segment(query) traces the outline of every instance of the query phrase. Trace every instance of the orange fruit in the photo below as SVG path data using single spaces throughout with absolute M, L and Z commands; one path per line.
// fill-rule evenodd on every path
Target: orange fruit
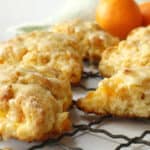
M 150 23 L 150 2 L 145 2 L 143 3 L 142 3 L 139 5 L 141 12 L 143 16 L 143 25 L 149 25 Z
M 100 27 L 109 32 L 113 35 L 116 36 L 120 37 L 121 39 L 125 38 L 130 31 L 134 28 L 139 26 L 142 25 L 142 15 L 138 6 L 134 0 L 100 0 L 96 12 L 96 20 Z

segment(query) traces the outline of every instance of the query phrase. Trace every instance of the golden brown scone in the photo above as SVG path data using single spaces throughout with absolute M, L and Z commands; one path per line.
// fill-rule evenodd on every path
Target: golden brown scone
M 78 54 L 72 49 L 66 49 L 65 51 L 57 50 L 57 49 L 52 52 L 44 52 L 44 53 L 39 51 L 38 53 L 35 51 L 30 52 L 25 55 L 22 60 L 21 64 L 25 67 L 30 68 L 28 67 L 33 67 L 38 69 L 39 67 L 43 67 L 43 66 L 47 68 L 47 70 L 53 68 L 57 70 L 61 70 L 61 71 L 66 78 L 74 84 L 78 83 L 80 81 L 82 70 L 82 63 L 80 58 Z
M 97 24 L 97 23 L 93 21 L 89 21 L 77 20 L 77 19 L 75 20 L 66 22 L 55 25 L 50 28 L 50 31 L 60 33 L 64 33 L 68 35 L 75 35 L 77 39 L 77 41 L 80 47 L 79 52 L 82 55 L 83 59 L 88 59 L 92 61 L 99 61 L 99 60 L 101 57 L 102 52 L 108 47 L 115 45 L 119 42 L 119 39 L 102 30 Z
M 52 67 L 58 70 L 61 70 L 64 75 L 73 83 L 77 83 L 80 81 L 82 69 L 82 63 L 81 58 L 77 51 L 78 47 L 74 36 L 70 36 L 60 33 L 56 33 L 37 31 L 20 35 L 8 41 L 4 42 L 0 44 L 0 64 L 14 64 L 21 63 L 26 66 L 30 66 L 28 65 L 35 66 L 40 66 L 40 65 L 51 68 Z
M 32 70 L 23 69 L 19 67 L 11 66 L 6 66 L 4 65 L 0 67 L 0 135 L 4 138 L 16 138 L 20 140 L 31 141 L 44 140 L 50 137 L 58 135 L 67 130 L 69 130 L 71 123 L 68 112 L 66 112 L 72 101 L 72 95 L 69 80 L 62 80 L 59 76 L 56 70 L 50 70 L 48 77 L 44 76 L 40 73 L 36 72 Z
M 142 68 L 126 69 L 120 70 L 120 71 L 110 78 L 106 78 L 100 82 L 98 87 L 96 91 L 92 91 L 88 93 L 86 97 L 82 98 L 77 102 L 77 106 L 82 110 L 86 112 L 90 112 L 95 113 L 102 115 L 111 115 L 123 117 L 136 117 L 149 118 L 150 116 L 150 68 L 148 67 L 140 67 Z
M 127 39 L 127 40 L 122 41 L 116 46 L 109 48 L 103 53 L 102 58 L 100 62 L 99 67 L 100 73 L 104 76 L 109 77 L 111 76 L 119 70 L 123 68 L 130 67 L 150 66 L 150 31 L 149 27 L 145 27 L 143 28 L 139 28 L 132 32 L 131 33 Z

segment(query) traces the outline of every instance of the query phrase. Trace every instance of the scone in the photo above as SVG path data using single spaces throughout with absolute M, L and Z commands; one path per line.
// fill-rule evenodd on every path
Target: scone
M 50 70 L 48 77 L 41 74 L 32 70 L 23 69 L 17 66 L 6 66 L 4 65 L 0 67 L 0 135 L 5 139 L 11 138 L 15 138 L 20 140 L 31 141 L 37 141 L 46 139 L 54 136 L 59 135 L 65 131 L 69 130 L 71 126 L 71 122 L 67 110 L 71 104 L 72 100 L 72 95 L 71 91 L 70 84 L 67 80 L 62 80 L 61 77 L 59 78 L 58 72 L 54 70 Z
M 54 69 L 61 70 L 64 75 L 73 83 L 77 83 L 80 81 L 82 69 L 82 63 L 81 58 L 77 51 L 78 47 L 74 36 L 70 36 L 60 33 L 56 33 L 37 31 L 20 35 L 8 41 L 4 42 L 0 44 L 0 64 L 16 64 L 20 63 L 26 66 L 42 66 L 49 67 L 49 68 L 53 67 Z
M 76 84 L 80 81 L 81 77 L 82 69 L 82 63 L 80 58 L 78 54 L 72 49 L 67 49 L 64 51 L 58 50 L 56 49 L 50 52 L 44 52 L 44 53 L 40 51 L 38 52 L 35 51 L 29 52 L 24 56 L 20 64 L 24 66 L 25 67 L 29 68 L 31 67 L 36 68 L 43 67 L 43 66 L 48 69 L 49 67 L 49 71 L 52 67 L 53 68 L 57 70 L 61 70 L 61 71 L 66 78 L 70 81 L 71 81 L 72 84 Z
M 149 39 L 150 37 L 150 26 L 146 26 L 148 27 L 140 27 L 135 29 L 130 32 L 127 38 L 127 40 L 129 40 L 132 41 L 130 40 L 134 41 L 138 40 L 139 41 L 141 39 Z
M 95 62 L 100 60 L 101 56 L 101 55 L 106 48 L 117 44 L 119 41 L 119 39 L 102 30 L 97 24 L 96 22 L 92 21 L 87 21 L 79 20 L 75 19 L 77 20 L 67 21 L 69 22 L 60 23 L 51 27 L 50 30 L 51 32 L 64 33 L 68 35 L 72 35 L 76 36 L 80 49 L 78 49 L 83 59 L 88 59 Z
M 88 93 L 85 97 L 80 99 L 77 103 L 77 106 L 82 110 L 86 112 L 90 112 L 102 115 L 112 115 L 122 117 L 130 117 L 149 118 L 150 116 L 150 67 L 140 67 L 142 68 L 126 69 L 120 70 L 120 71 L 110 78 L 106 78 L 100 82 L 98 87 L 96 91 L 92 91 Z
M 127 40 L 122 41 L 116 46 L 109 48 L 103 53 L 102 58 L 99 64 L 99 68 L 100 72 L 103 76 L 109 77 L 116 73 L 119 70 L 123 68 L 134 67 L 150 66 L 150 31 L 149 27 L 144 27 L 146 28 L 141 28 L 137 29 L 131 34 L 127 38 Z

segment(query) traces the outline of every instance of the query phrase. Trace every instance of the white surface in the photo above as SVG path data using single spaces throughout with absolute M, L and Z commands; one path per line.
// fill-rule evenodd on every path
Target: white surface
M 61 10 L 65 0 L 0 0 L 0 39 L 3 39 L 7 37 L 8 35 L 8 33 L 6 31 L 9 27 L 18 25 L 19 24 L 27 23 L 32 22 L 39 22 L 45 20 L 50 17 L 55 15 Z
M 73 0 L 73 2 L 70 0 L 0 0 L 0 40 L 5 39 L 12 35 L 9 34 L 11 33 L 6 32 L 8 28 L 18 25 L 22 24 L 33 23 L 41 23 L 50 22 L 54 19 L 55 21 L 55 16 L 58 17 L 62 16 L 63 18 L 70 10 L 73 14 L 75 10 L 79 12 L 79 8 L 81 8 L 81 7 L 78 2 L 82 2 L 82 6 L 84 2 L 88 0 Z M 69 143 L 73 146 L 78 146 L 84 148 L 84 150 L 112 150 L 117 146 L 118 142 L 121 142 L 118 140 L 113 140 L 107 137 L 102 135 L 102 134 L 95 136 L 92 134 L 84 134 L 84 135 L 77 138 L 76 137 L 70 140 L 68 139 L 63 139 L 64 143 L 68 144 Z M 145 129 L 150 129 L 149 126 L 149 122 L 140 121 L 122 120 L 115 120 L 113 121 L 108 121 L 110 122 L 103 125 L 102 124 L 102 128 L 106 128 L 115 134 L 123 133 L 129 136 L 135 136 L 139 134 Z M 4 142 L 0 142 L 0 147 L 8 147 L 13 146 L 15 150 L 25 150 L 29 145 L 29 144 L 21 142 L 17 142 L 13 140 L 11 140 Z M 150 148 L 139 145 L 133 147 L 128 149 L 129 150 L 147 150 Z M 58 148 L 56 148 L 52 147 L 51 149 L 54 150 L 58 150 Z M 74 4 L 76 7 L 76 9 L 73 9 Z M 49 149 L 50 150 L 49 148 L 45 148 L 48 150 Z M 87 8 L 88 4 L 86 7 Z

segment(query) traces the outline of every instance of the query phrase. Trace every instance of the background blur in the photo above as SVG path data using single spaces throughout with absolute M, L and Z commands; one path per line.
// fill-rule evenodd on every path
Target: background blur
M 51 16 L 53 16 L 59 13 L 59 12 L 62 8 L 67 0 L 0 0 L 0 39 L 5 38 L 7 33 L 3 34 L 9 27 L 18 25 L 19 24 L 33 22 L 39 22 L 45 20 Z
M 74 15 L 73 12 L 77 12 L 81 15 L 88 12 L 86 11 L 80 12 L 80 9 L 84 7 L 82 7 L 83 5 L 87 11 L 92 12 L 93 9 L 98 1 L 99 0 L 0 0 L 0 39 L 4 39 L 10 34 L 6 32 L 8 28 L 18 25 L 23 24 L 34 23 L 32 24 L 41 23 L 49 23 L 57 21 L 60 17 L 63 17 L 70 14 Z M 141 1 L 143 0 L 139 0 L 137 1 Z

